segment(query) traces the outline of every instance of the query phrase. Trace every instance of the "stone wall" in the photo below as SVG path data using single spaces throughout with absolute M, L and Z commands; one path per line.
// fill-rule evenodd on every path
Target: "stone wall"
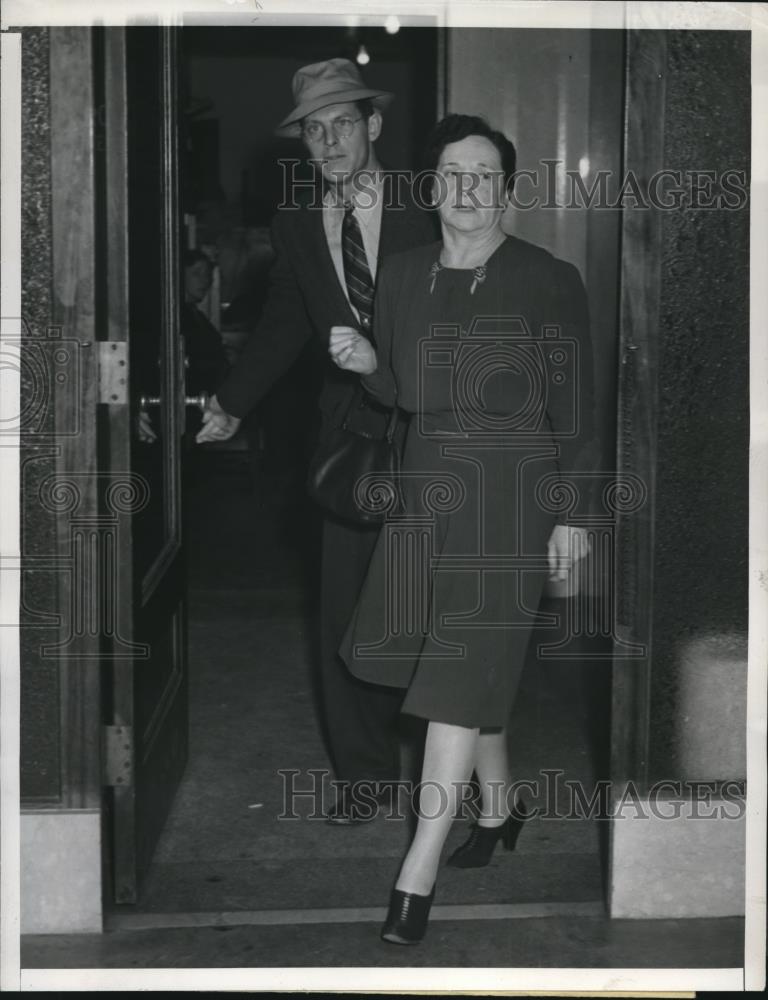
M 749 205 L 736 210 L 688 207 L 663 213 L 660 320 L 658 343 L 658 431 L 656 460 L 650 756 L 650 778 L 742 779 L 745 775 L 749 392 Z M 748 32 L 690 31 L 668 33 L 664 137 L 664 167 L 683 171 L 749 171 L 750 129 L 750 37 Z

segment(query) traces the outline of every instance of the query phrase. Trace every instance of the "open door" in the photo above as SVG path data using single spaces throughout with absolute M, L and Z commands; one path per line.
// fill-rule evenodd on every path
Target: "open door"
M 107 342 L 102 344 L 102 374 L 107 402 L 100 431 L 101 459 L 112 475 L 127 473 L 131 486 L 116 548 L 116 620 L 121 623 L 103 678 L 107 796 L 105 813 L 115 902 L 134 903 L 184 769 L 188 746 L 185 577 L 183 559 L 181 495 L 184 413 L 183 354 L 178 320 L 182 235 L 178 208 L 177 31 L 157 27 L 94 30 L 94 69 L 98 139 L 96 143 L 97 209 L 105 270 L 102 298 L 108 317 Z M 136 433 L 139 406 L 146 407 L 158 436 L 154 444 L 141 443 Z

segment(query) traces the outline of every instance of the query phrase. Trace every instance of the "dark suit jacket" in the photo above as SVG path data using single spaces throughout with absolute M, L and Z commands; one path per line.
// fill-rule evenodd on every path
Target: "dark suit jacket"
M 336 274 L 325 235 L 320 195 L 314 201 L 311 195 L 296 209 L 280 209 L 272 225 L 272 238 L 276 256 L 270 275 L 270 289 L 262 315 L 235 367 L 218 389 L 217 398 L 225 411 L 237 417 L 244 417 L 295 360 L 313 335 L 319 338 L 322 349 L 323 380 L 319 401 L 324 427 L 333 427 L 341 424 L 353 398 L 359 376 L 337 369 L 326 352 L 331 327 L 336 324 L 360 328 Z M 385 256 L 431 242 L 436 238 L 436 222 L 409 199 L 402 207 L 397 207 L 397 196 L 406 197 L 406 185 L 385 184 L 378 257 L 379 266 Z M 383 430 L 386 418 L 377 405 L 373 404 L 357 416 L 354 425 L 374 431 Z

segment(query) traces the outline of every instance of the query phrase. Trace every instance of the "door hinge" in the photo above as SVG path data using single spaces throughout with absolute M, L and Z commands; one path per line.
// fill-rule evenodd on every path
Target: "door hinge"
M 133 732 L 132 727 L 127 726 L 105 725 L 103 729 L 102 751 L 103 771 L 103 785 L 111 787 L 126 787 L 131 785 L 133 781 Z
M 99 341 L 99 402 L 111 405 L 126 404 L 128 397 L 128 355 L 126 342 L 110 341 Z

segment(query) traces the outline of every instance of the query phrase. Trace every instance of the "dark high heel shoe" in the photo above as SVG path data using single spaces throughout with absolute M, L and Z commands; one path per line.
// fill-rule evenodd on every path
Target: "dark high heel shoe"
M 424 936 L 435 891 L 434 887 L 428 896 L 404 892 L 393 889 L 391 896 L 388 914 L 381 933 L 382 939 L 391 943 L 402 944 L 417 944 Z
M 447 860 L 447 866 L 462 868 L 477 868 L 487 866 L 494 852 L 497 842 L 501 840 L 505 849 L 510 851 L 514 849 L 524 822 L 529 814 L 521 801 L 502 824 L 494 827 L 482 827 L 475 823 L 469 837 Z

